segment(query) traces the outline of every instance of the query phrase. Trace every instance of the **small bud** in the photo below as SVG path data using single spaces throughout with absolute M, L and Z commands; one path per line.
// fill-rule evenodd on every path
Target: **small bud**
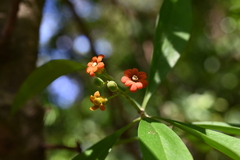
M 94 79 L 94 85 L 98 86 L 99 87 L 103 86 L 104 84 L 104 82 L 101 78 L 97 77 L 95 78 Z
M 117 84 L 113 81 L 109 81 L 107 84 L 108 89 L 113 92 L 115 92 L 119 89 L 118 88 Z

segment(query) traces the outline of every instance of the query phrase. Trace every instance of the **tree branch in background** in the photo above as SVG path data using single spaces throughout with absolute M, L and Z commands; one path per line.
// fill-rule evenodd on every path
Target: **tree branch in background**
M 0 44 L 0 46 L 5 46 L 11 37 L 15 26 L 16 26 L 17 16 L 17 14 L 19 10 L 19 5 L 21 1 L 22 0 L 13 0 L 12 3 L 10 11 L 9 16 L 6 23 L 5 24 L 1 33 Z
M 85 24 L 83 19 L 78 16 L 75 10 L 74 5 L 70 2 L 68 1 L 70 0 L 65 0 L 66 3 L 69 7 L 72 12 L 77 23 L 79 27 L 85 36 L 87 36 L 90 42 L 90 45 L 92 53 L 91 57 L 92 56 L 97 56 L 97 53 L 95 49 L 93 44 L 93 40 L 90 34 L 90 32 L 86 25 Z

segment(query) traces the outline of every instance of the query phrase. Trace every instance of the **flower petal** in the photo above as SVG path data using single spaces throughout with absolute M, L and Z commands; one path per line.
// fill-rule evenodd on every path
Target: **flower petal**
M 86 73 L 87 73 L 91 72 L 92 68 L 91 67 L 87 67 L 89 68 L 86 68 Z
M 137 87 L 135 84 L 132 84 L 130 88 L 131 93 L 132 92 L 136 92 L 138 88 Z
M 132 71 L 133 74 L 136 75 L 138 74 L 138 69 L 137 68 L 133 68 Z
M 95 75 L 95 73 L 91 71 L 89 74 L 90 74 L 90 76 L 94 77 Z
M 99 110 L 105 111 L 106 110 L 106 106 L 105 106 L 102 104 L 100 104 L 99 108 L 101 109 Z
M 143 88 L 147 87 L 148 83 L 148 81 L 146 80 L 142 80 L 140 81 L 143 85 Z
M 91 107 L 90 106 L 90 110 L 94 111 L 98 109 L 100 107 L 95 105 Z
M 92 62 L 97 62 L 97 58 L 98 59 L 95 55 L 93 58 L 92 56 Z
M 138 78 L 142 80 L 147 79 L 146 73 L 144 72 L 139 72 L 137 76 L 138 76 Z
M 103 62 L 99 62 L 97 66 L 98 69 L 100 69 L 104 68 L 105 64 Z
M 135 85 L 136 85 L 138 89 L 142 89 L 143 88 L 143 84 L 140 82 L 136 82 Z
M 121 79 L 122 84 L 123 83 L 127 83 L 125 82 L 131 79 L 130 78 L 126 76 L 123 76 Z
M 93 72 L 95 72 L 99 69 L 98 68 L 97 66 L 93 66 L 92 69 Z
M 130 81 L 132 80 L 127 80 L 125 84 L 125 86 L 131 86 L 136 82 Z
M 124 73 L 125 76 L 132 77 L 133 74 L 132 69 L 127 69 L 129 70 L 125 70 Z
M 100 54 L 97 59 L 98 64 L 100 62 L 101 62 L 104 57 L 104 55 Z
M 90 97 L 89 97 L 91 102 L 93 103 L 93 102 L 95 98 L 95 97 L 91 95 Z
M 101 92 L 97 91 L 94 93 L 94 97 L 100 97 L 100 93 Z
M 92 67 L 93 63 L 94 62 L 88 62 L 87 66 L 90 67 Z

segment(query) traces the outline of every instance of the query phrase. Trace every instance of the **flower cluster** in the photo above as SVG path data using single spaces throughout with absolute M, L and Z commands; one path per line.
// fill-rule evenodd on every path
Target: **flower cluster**
M 104 55 L 100 55 L 98 56 L 94 56 L 90 62 L 87 65 L 86 73 L 88 73 L 93 77 L 97 75 L 95 73 L 101 74 L 101 78 L 99 77 L 95 78 L 94 82 L 97 86 L 101 86 L 105 84 L 107 84 L 108 89 L 113 92 L 116 92 L 123 93 L 118 87 L 115 81 L 114 82 L 111 76 L 110 76 L 105 72 L 103 72 L 105 64 L 101 61 L 104 57 Z M 135 92 L 139 89 L 145 88 L 148 85 L 147 76 L 145 72 L 139 72 L 137 68 L 132 68 L 134 69 L 128 69 L 124 71 L 124 75 L 121 79 L 121 82 L 127 86 L 131 92 Z M 93 96 L 91 94 L 90 99 L 90 101 L 95 105 L 90 108 L 90 110 L 94 111 L 98 109 L 102 110 L 103 112 L 106 108 L 105 104 L 108 100 L 107 98 L 100 96 L 100 95 L 99 91 L 96 91 Z M 102 77 L 104 77 L 105 81 L 103 81 Z

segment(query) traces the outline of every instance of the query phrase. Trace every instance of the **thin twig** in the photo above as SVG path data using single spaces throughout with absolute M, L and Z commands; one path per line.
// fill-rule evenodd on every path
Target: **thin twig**
M 19 5 L 21 1 L 22 0 L 13 0 L 12 3 L 10 11 L 9 16 L 6 23 L 5 22 L 5 26 L 3 28 L 2 33 L 1 31 L 0 45 L 3 45 L 7 43 L 11 37 L 12 35 L 12 33 L 16 25 L 17 18 L 17 14 L 19 10 Z
M 85 24 L 83 19 L 78 16 L 75 10 L 74 6 L 69 0 L 65 0 L 66 3 L 69 7 L 72 12 L 77 23 L 79 27 L 85 36 L 88 37 L 88 38 L 90 42 L 91 52 L 92 50 L 92 56 L 97 56 L 97 53 L 95 49 L 93 44 L 93 40 L 90 34 L 90 32 L 86 25 Z

